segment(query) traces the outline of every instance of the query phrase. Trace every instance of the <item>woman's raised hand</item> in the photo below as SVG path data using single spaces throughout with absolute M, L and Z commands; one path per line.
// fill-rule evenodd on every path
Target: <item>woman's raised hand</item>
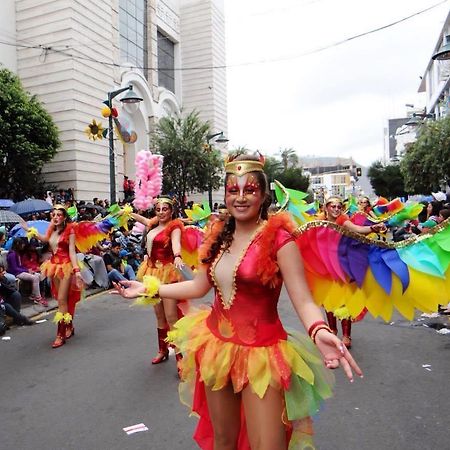
M 363 378 L 363 373 L 348 350 L 339 338 L 325 329 L 318 331 L 315 340 L 316 345 L 323 356 L 326 367 L 330 369 L 334 369 L 341 366 L 349 380 L 353 383 L 353 370 L 359 377 Z
M 116 290 L 118 294 L 125 298 L 135 298 L 140 295 L 145 293 L 145 287 L 141 282 L 133 280 L 129 281 L 130 280 L 125 280 L 118 283 L 113 283 L 113 285 Z

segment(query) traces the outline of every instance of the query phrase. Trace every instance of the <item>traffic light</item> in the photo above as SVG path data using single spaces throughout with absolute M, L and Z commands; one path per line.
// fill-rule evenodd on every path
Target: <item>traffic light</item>
M 357 167 L 356 170 L 356 175 L 357 177 L 361 177 L 362 173 L 362 169 L 359 167 Z

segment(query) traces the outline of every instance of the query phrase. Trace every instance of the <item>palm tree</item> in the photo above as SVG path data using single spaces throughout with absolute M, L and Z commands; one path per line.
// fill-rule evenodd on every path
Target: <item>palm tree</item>
M 299 158 L 296 152 L 293 148 L 286 148 L 284 149 L 279 151 L 279 153 L 284 170 L 285 171 L 289 168 L 291 168 L 296 167 L 299 163 Z

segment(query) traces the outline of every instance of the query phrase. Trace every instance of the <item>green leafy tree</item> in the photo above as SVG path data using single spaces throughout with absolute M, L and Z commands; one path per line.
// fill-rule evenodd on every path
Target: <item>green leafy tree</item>
M 202 192 L 217 189 L 221 182 L 221 160 L 219 154 L 216 150 L 204 147 L 209 129 L 209 124 L 200 120 L 198 113 L 194 111 L 185 116 L 173 116 L 160 119 L 153 134 L 153 143 L 157 150 L 164 156 L 163 175 L 163 188 L 165 193 L 173 193 L 176 197 L 184 208 L 184 200 L 186 195 L 193 192 Z
M 372 187 L 376 195 L 391 199 L 398 197 L 405 196 L 406 194 L 403 176 L 398 165 L 390 165 L 384 166 L 380 161 L 376 161 L 369 167 L 368 176 Z
M 400 166 L 402 172 L 405 180 L 405 185 L 408 191 L 412 193 L 423 194 L 429 194 L 430 192 L 440 190 L 443 185 L 447 185 L 450 180 L 450 116 L 443 119 L 435 121 L 428 121 L 421 126 L 417 140 L 413 143 L 409 145 Z
M 279 181 L 287 188 L 298 190 L 302 191 L 306 193 L 309 187 L 310 181 L 308 176 L 304 175 L 302 168 L 296 167 L 291 167 L 285 170 L 284 170 L 277 175 L 276 179 Z
M 44 181 L 41 175 L 43 166 L 53 158 L 60 145 L 57 128 L 48 112 L 44 108 L 38 99 L 24 90 L 18 77 L 7 69 L 0 69 L 0 197 L 18 200 L 41 194 L 44 189 Z

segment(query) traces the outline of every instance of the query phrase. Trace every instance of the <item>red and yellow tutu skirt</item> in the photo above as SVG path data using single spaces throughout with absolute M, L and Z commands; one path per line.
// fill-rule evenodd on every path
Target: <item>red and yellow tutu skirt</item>
M 73 271 L 73 267 L 71 261 L 63 262 L 55 262 L 51 259 L 46 261 L 41 264 L 41 273 L 44 277 L 55 278 L 55 277 L 61 279 L 68 278 L 72 275 Z
M 309 448 L 313 448 L 312 437 L 313 432 L 311 416 L 317 413 L 323 400 L 332 396 L 333 375 L 324 366 L 323 361 L 315 346 L 310 339 L 299 334 L 288 334 L 288 340 L 279 340 L 273 345 L 262 347 L 246 346 L 224 341 L 215 336 L 207 326 L 206 320 L 210 313 L 210 309 L 201 309 L 182 318 L 175 325 L 174 330 L 169 332 L 169 341 L 177 347 L 183 355 L 181 366 L 183 379 L 179 389 L 181 401 L 190 408 L 191 413 L 199 416 L 199 422 L 193 437 L 202 450 L 213 450 L 213 429 L 209 417 L 206 399 L 205 386 L 217 391 L 231 383 L 236 394 L 248 386 L 262 399 L 269 385 L 283 392 L 284 410 L 282 419 L 286 429 L 289 450 Z M 250 450 L 245 424 L 245 416 L 241 412 L 241 430 L 239 439 L 238 450 Z
M 142 281 L 143 277 L 147 275 L 152 275 L 159 279 L 162 284 L 168 284 L 177 282 L 182 281 L 182 277 L 178 270 L 175 267 L 173 263 L 167 263 L 163 264 L 162 262 L 158 261 L 154 263 L 148 258 L 142 262 L 139 267 L 136 276 L 137 280 Z
M 58 287 L 54 279 L 67 279 L 73 277 L 73 267 L 71 262 L 63 259 L 50 258 L 52 259 L 46 261 L 41 264 L 41 276 L 50 278 L 51 282 L 51 291 L 53 298 L 58 299 Z M 83 290 L 76 286 L 75 279 L 71 280 L 67 299 L 68 305 L 68 312 L 74 317 L 76 304 L 81 300 L 83 294 Z

